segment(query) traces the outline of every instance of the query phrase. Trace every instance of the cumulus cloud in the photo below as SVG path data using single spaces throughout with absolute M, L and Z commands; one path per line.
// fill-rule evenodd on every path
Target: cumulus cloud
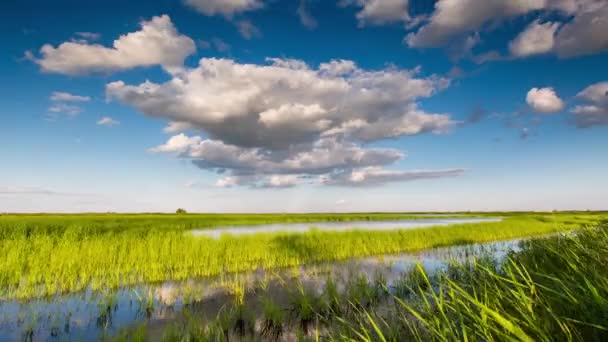
M 141 23 L 141 30 L 123 35 L 114 41 L 112 47 L 107 47 L 97 44 L 92 44 L 85 42 L 65 42 L 56 47 L 46 43 L 40 49 L 40 57 L 29 55 L 32 60 L 39 65 L 42 71 L 72 75 L 85 74 L 95 72 L 109 72 L 123 70 L 141 66 L 162 65 L 167 71 L 182 67 L 185 58 L 195 52 L 195 44 L 193 40 L 186 36 L 179 34 L 168 15 L 161 15 Z
M 264 5 L 263 1 L 259 0 L 184 0 L 184 3 L 201 13 L 208 16 L 221 15 L 227 18 L 232 18 L 235 14 L 239 14 L 248 11 L 256 10 L 262 8 Z
M 362 169 L 336 173 L 328 175 L 321 176 L 321 182 L 326 185 L 345 186 L 368 186 L 383 185 L 390 182 L 396 182 L 409 181 L 423 179 L 430 179 L 457 176 L 464 174 L 464 169 L 428 170 L 422 170 L 408 171 L 384 169 L 379 167 L 368 167 Z
M 84 96 L 76 95 L 65 92 L 53 92 L 50 97 L 49 97 L 51 101 L 68 102 L 86 102 L 90 101 L 91 98 L 88 96 Z
M 361 9 L 356 15 L 360 25 L 363 26 L 371 24 L 372 25 L 378 25 L 396 22 L 406 22 L 410 20 L 408 4 L 409 6 L 409 0 L 352 0 L 348 1 L 344 1 L 340 4 L 344 6 L 353 5 L 360 7 Z
M 534 21 L 508 45 L 512 57 L 525 57 L 537 54 L 553 52 L 562 58 L 566 58 L 596 53 L 608 49 L 608 2 L 601 0 L 532 0 L 528 1 L 510 0 L 489 0 L 485 1 L 467 0 L 440 0 L 435 3 L 434 10 L 425 24 L 416 31 L 408 34 L 404 40 L 409 47 L 424 48 L 453 47 L 464 45 L 467 37 L 489 28 L 495 28 L 496 24 L 512 18 L 540 12 L 540 16 L 559 14 L 555 19 L 564 21 L 540 23 L 538 19 Z M 496 54 L 484 56 L 483 61 L 509 59 Z
M 519 57 L 523 57 L 550 52 L 553 48 L 554 44 L 554 35 L 561 24 L 551 22 L 541 23 L 538 21 L 534 21 L 509 44 L 509 49 L 512 56 Z
M 183 122 L 170 122 L 168 125 L 163 128 L 163 132 L 166 133 L 177 133 L 193 129 L 193 127 L 191 124 Z
M 545 0 L 532 0 L 528 1 L 512 0 L 489 0 L 485 1 L 469 0 L 440 0 L 435 3 L 435 9 L 428 22 L 416 32 L 409 34 L 406 38 L 406 42 L 410 47 L 427 48 L 444 46 L 452 39 L 470 35 L 468 34 L 475 32 L 485 24 L 491 21 L 502 20 L 509 17 L 525 14 L 531 11 L 543 8 L 545 4 Z
M 586 104 L 575 106 L 571 111 L 574 116 L 575 124 L 580 128 L 586 128 L 594 126 L 608 125 L 608 82 L 599 82 L 589 86 L 577 94 L 577 97 Z
M 120 122 L 110 117 L 104 117 L 97 121 L 97 125 L 108 126 L 112 126 L 119 125 L 120 123 Z
M 261 147 L 276 150 L 303 143 L 310 143 L 322 136 L 339 134 L 366 141 L 430 132 L 442 133 L 456 123 L 446 114 L 427 113 L 419 109 L 416 100 L 431 96 L 448 85 L 448 80 L 434 75 L 426 78 L 417 77 L 418 71 L 393 68 L 374 71 L 362 70 L 350 62 L 325 63 L 316 69 L 309 68 L 303 61 L 272 59 L 270 65 L 240 64 L 228 59 L 203 58 L 198 67 L 184 72 L 163 84 L 147 82 L 137 85 L 128 85 L 121 81 L 109 83 L 106 87 L 107 96 L 133 106 L 146 115 L 189 124 L 208 133 L 211 137 L 234 145 L 246 147 Z M 289 120 L 279 119 L 287 116 Z
M 193 137 L 189 137 L 182 133 L 178 135 L 172 136 L 166 143 L 150 149 L 151 152 L 158 152 L 179 153 L 184 152 L 194 145 L 198 144 L 202 139 L 197 136 Z
M 573 20 L 566 24 L 560 29 L 555 38 L 555 49 L 559 57 L 565 58 L 593 54 L 608 49 L 608 2 L 604 1 L 600 1 L 586 0 L 578 11 Z
M 551 113 L 560 111 L 565 107 L 563 102 L 556 93 L 553 88 L 549 87 L 544 88 L 533 88 L 528 91 L 526 98 L 526 102 L 531 108 L 537 112 L 542 113 Z
M 165 143 L 150 150 L 154 152 L 173 153 L 179 157 L 189 159 L 200 168 L 222 174 L 221 186 L 247 185 L 254 188 L 291 186 L 308 177 L 389 165 L 406 156 L 398 150 L 363 147 L 362 143 L 425 133 L 442 134 L 458 124 L 446 114 L 426 112 L 419 108 L 418 100 L 429 97 L 449 85 L 449 81 L 438 76 L 420 77 L 419 70 L 408 70 L 391 67 L 380 70 L 362 70 L 353 61 L 337 60 L 324 63 L 314 69 L 302 61 L 287 59 L 268 59 L 268 64 L 241 64 L 229 59 L 203 58 L 197 67 L 174 75 L 173 79 L 161 84 L 147 82 L 137 85 L 127 85 L 123 80 L 106 84 L 107 97 L 132 106 L 145 115 L 168 120 L 172 123 L 164 131 L 176 133 L 187 129 L 202 131 L 206 137 L 176 134 Z

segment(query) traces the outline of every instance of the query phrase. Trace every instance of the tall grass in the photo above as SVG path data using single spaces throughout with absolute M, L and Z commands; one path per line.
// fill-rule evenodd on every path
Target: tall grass
M 260 327 L 256 328 L 249 323 L 255 318 L 234 308 L 205 323 L 195 318 L 170 327 L 163 336 L 166 341 L 236 340 L 284 339 L 288 340 L 363 341 L 608 341 L 608 225 L 599 227 L 523 242 L 520 249 L 501 261 L 482 255 L 465 262 L 451 264 L 447 270 L 430 276 L 419 265 L 405 273 L 402 279 L 389 285 L 382 278 L 372 279 L 355 274 L 349 279 L 341 280 L 345 288 L 339 290 L 334 279 L 328 279 L 320 292 L 298 286 L 285 285 L 290 298 L 283 306 L 263 296 Z M 241 308 L 248 303 L 238 302 Z
M 389 317 L 394 320 L 391 326 L 383 325 L 387 318 L 367 316 L 361 317 L 358 325 L 353 325 L 346 335 L 359 336 L 369 336 L 368 340 L 384 339 L 389 340 L 394 327 L 399 325 L 410 340 L 427 341 L 461 340 L 466 341 L 606 341 L 608 337 L 608 226 L 598 229 L 588 230 L 575 235 L 570 234 L 526 243 L 522 251 L 514 254 L 502 265 L 483 262 L 462 265 L 440 278 L 438 282 L 431 281 L 421 268 L 417 271 L 424 279 L 424 284 L 415 288 L 420 298 L 416 303 L 397 297 L 397 309 Z
M 602 216 L 589 214 L 563 215 L 558 214 L 546 215 L 535 214 L 510 217 L 501 222 L 466 224 L 443 227 L 396 231 L 311 232 L 302 234 L 275 233 L 236 237 L 224 236 L 219 239 L 192 236 L 184 232 L 185 226 L 193 223 L 180 223 L 176 226 L 161 222 L 156 229 L 148 219 L 155 216 L 143 215 L 143 221 L 127 226 L 117 223 L 138 215 L 109 217 L 110 222 L 100 221 L 89 226 L 56 222 L 54 216 L 31 216 L 20 224 L 14 215 L 0 216 L 0 298 L 29 298 L 83 290 L 89 287 L 96 289 L 111 289 L 138 283 L 188 279 L 263 268 L 286 267 L 308 263 L 345 259 L 355 257 L 412 251 L 448 245 L 483 242 L 546 234 L 574 229 L 597 221 Z M 31 217 L 41 220 L 41 224 L 32 223 Z M 88 223 L 97 220 L 87 216 Z M 290 217 L 279 215 L 280 220 Z M 318 218 L 318 215 L 303 216 Z

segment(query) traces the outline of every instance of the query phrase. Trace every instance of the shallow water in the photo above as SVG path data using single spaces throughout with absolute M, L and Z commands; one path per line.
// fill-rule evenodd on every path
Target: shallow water
M 259 303 L 257 290 L 264 288 L 278 303 L 287 301 L 290 286 L 300 283 L 311 289 L 320 291 L 329 275 L 338 282 L 338 286 L 344 286 L 346 281 L 354 275 L 364 276 L 371 280 L 382 277 L 389 287 L 414 265 L 420 263 L 430 275 L 445 269 L 450 261 L 463 261 L 479 255 L 491 255 L 500 260 L 510 251 L 518 250 L 520 239 L 501 242 L 431 249 L 414 253 L 363 258 L 301 266 L 282 270 L 259 270 L 239 275 L 227 274 L 220 277 L 177 282 L 143 285 L 103 293 L 89 291 L 82 293 L 28 301 L 0 301 L 0 341 L 22 340 L 30 336 L 35 340 L 98 340 L 103 337 L 116 335 L 120 330 L 146 322 L 149 328 L 162 330 L 162 326 L 183 319 L 184 307 L 198 316 L 212 318 L 231 301 L 230 292 L 239 287 L 245 290 L 245 303 L 251 303 L 253 311 Z M 157 340 L 163 335 L 159 332 Z
M 455 224 L 464 224 L 490 222 L 497 222 L 502 220 L 502 218 L 454 218 L 438 219 L 433 219 L 398 220 L 376 221 L 360 221 L 338 222 L 298 223 L 266 224 L 262 225 L 240 226 L 229 226 L 211 229 L 196 229 L 189 231 L 196 236 L 205 236 L 214 238 L 218 238 L 222 235 L 226 234 L 233 235 L 242 235 L 264 233 L 275 233 L 279 232 L 300 233 L 306 232 L 312 229 L 323 231 L 339 231 L 360 230 L 377 231 L 396 230 L 420 228 L 435 226 L 447 226 Z

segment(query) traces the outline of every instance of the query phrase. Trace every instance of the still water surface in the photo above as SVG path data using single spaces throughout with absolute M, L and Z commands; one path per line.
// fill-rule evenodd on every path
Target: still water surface
M 205 236 L 217 238 L 224 234 L 235 235 L 242 235 L 262 233 L 275 233 L 279 232 L 300 233 L 306 232 L 312 229 L 320 231 L 342 231 L 355 230 L 380 231 L 422 228 L 434 226 L 447 226 L 455 224 L 465 224 L 502 221 L 502 218 L 454 218 L 438 219 L 433 219 L 396 220 L 378 221 L 364 221 L 334 222 L 271 224 L 244 226 L 231 226 L 209 229 L 195 229 L 190 232 L 196 236 Z
M 420 263 L 430 275 L 446 269 L 449 261 L 464 261 L 480 255 L 491 255 L 500 260 L 510 251 L 518 250 L 521 239 L 484 244 L 446 247 L 405 254 L 361 258 L 276 270 L 259 270 L 240 275 L 229 274 L 214 278 L 141 285 L 102 293 L 90 291 L 81 293 L 27 301 L 0 301 L 0 341 L 22 340 L 32 336 L 34 341 L 59 340 L 98 340 L 104 337 L 116 335 L 119 331 L 145 322 L 151 330 L 159 329 L 159 339 L 161 327 L 184 318 L 184 307 L 202 317 L 212 318 L 231 301 L 230 286 L 237 280 L 246 290 L 245 303 L 260 303 L 254 290 L 264 287 L 279 302 L 287 300 L 288 294 L 284 284 L 300 283 L 311 289 L 320 291 L 329 275 L 336 281 L 351 279 L 353 274 L 366 276 L 371 280 L 382 277 L 389 287 L 414 265 Z

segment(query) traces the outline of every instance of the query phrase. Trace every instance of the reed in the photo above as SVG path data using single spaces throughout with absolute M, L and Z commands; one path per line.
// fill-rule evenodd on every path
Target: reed
M 223 236 L 218 239 L 192 236 L 183 230 L 192 223 L 159 223 L 159 227 L 154 227 L 148 220 L 156 215 L 142 215 L 142 221 L 130 226 L 123 226 L 121 222 L 131 220 L 139 215 L 104 215 L 84 216 L 92 225 L 78 225 L 73 221 L 81 215 L 69 216 L 69 223 L 61 221 L 64 215 L 28 216 L 24 222 L 15 219 L 21 215 L 0 215 L 0 280 L 0 297 L 24 299 L 81 291 L 90 287 L 94 290 L 115 289 L 141 283 L 151 283 L 230 274 L 262 268 L 278 268 L 357 257 L 415 251 L 430 248 L 460 244 L 470 244 L 548 234 L 575 229 L 592 224 L 605 216 L 594 214 L 523 214 L 509 216 L 502 221 L 409 230 L 385 231 L 365 231 L 355 230 L 346 232 L 314 231 L 301 234 L 279 233 L 235 237 Z M 252 215 L 257 219 L 288 220 L 289 216 Z M 213 224 L 234 218 L 201 214 L 214 218 Z M 348 219 L 361 216 L 328 215 L 322 217 Z M 176 216 L 188 218 L 191 214 L 170 216 L 169 222 Z M 36 224 L 29 220 L 40 220 L 47 223 Z M 306 215 L 307 219 L 320 217 L 317 215 Z

